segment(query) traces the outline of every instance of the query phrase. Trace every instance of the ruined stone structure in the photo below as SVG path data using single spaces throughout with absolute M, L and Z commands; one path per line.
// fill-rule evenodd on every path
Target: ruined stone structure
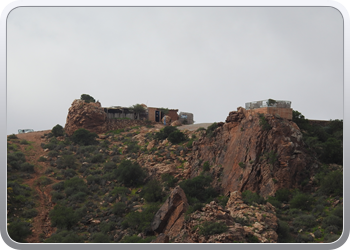
M 269 100 L 266 100 L 251 102 L 245 104 L 246 113 L 252 115 L 260 113 L 263 114 L 269 114 L 273 115 L 290 120 L 292 120 L 293 109 L 291 107 L 291 101 L 287 101 L 279 100 L 267 99 Z

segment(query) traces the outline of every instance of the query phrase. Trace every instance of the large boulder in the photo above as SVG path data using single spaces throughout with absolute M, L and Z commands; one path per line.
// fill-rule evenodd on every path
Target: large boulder
M 170 195 L 166 201 L 158 211 L 155 215 L 151 225 L 152 230 L 159 234 L 163 233 L 171 238 L 179 234 L 183 226 L 184 220 L 184 215 L 189 205 L 186 196 L 184 192 L 180 187 L 181 186 L 176 186 L 173 190 Z
M 99 102 L 93 103 L 87 103 L 84 101 L 79 99 L 75 99 L 69 109 L 66 121 L 65 127 L 65 131 L 70 137 L 77 129 L 82 128 L 89 130 L 90 132 L 101 133 L 105 132 L 107 128 L 106 127 L 107 125 L 106 120 L 107 116 L 104 110 Z

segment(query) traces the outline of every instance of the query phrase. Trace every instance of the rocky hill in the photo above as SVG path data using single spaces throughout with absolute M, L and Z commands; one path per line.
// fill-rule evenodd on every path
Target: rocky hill
M 342 177 L 342 167 L 339 163 L 339 153 L 328 150 L 326 158 L 322 158 L 328 145 L 339 145 L 339 136 L 342 130 L 338 122 L 330 122 L 329 128 L 306 126 L 303 119 L 303 131 L 295 122 L 269 115 L 250 115 L 242 108 L 230 112 L 225 122 L 214 123 L 206 129 L 200 128 L 194 131 L 187 130 L 179 131 L 176 127 L 159 124 L 120 124 L 108 125 L 99 104 L 74 101 L 68 113 L 65 134 L 57 135 L 54 130 L 40 133 L 14 135 L 8 136 L 8 225 L 9 235 L 18 242 L 34 242 L 61 243 L 65 242 L 120 243 L 150 242 L 189 243 L 313 242 L 331 242 L 337 239 L 342 231 Z M 318 141 L 317 147 L 309 143 Z M 78 133 L 78 128 L 85 128 Z

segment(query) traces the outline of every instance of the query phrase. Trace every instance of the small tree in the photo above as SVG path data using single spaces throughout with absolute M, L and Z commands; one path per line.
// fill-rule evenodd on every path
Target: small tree
M 62 126 L 58 124 L 57 125 L 53 127 L 51 131 L 52 133 L 55 137 L 62 136 L 64 135 L 64 130 Z
M 137 162 L 134 163 L 129 160 L 123 160 L 115 171 L 114 171 L 118 181 L 122 183 L 127 187 L 136 186 L 143 183 L 143 181 L 146 175 L 142 168 L 141 168 Z
M 87 94 L 82 94 L 80 98 L 82 100 L 86 102 L 87 103 L 94 102 L 92 103 L 96 102 L 94 98 L 91 96 Z
M 132 106 L 131 105 L 131 110 L 132 108 L 134 112 L 137 113 L 137 117 L 138 115 L 137 119 L 139 119 L 139 115 L 146 112 L 146 111 L 145 107 L 140 104 L 136 104 Z

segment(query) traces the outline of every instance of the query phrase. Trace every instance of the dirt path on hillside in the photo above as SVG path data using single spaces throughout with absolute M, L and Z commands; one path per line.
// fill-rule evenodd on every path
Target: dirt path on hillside
M 45 238 L 49 237 L 57 229 L 52 227 L 49 217 L 49 212 L 53 209 L 53 205 L 51 201 L 51 185 L 43 186 L 38 185 L 37 182 L 38 179 L 43 176 L 49 176 L 45 172 L 49 166 L 49 162 L 38 162 L 38 159 L 46 154 L 42 148 L 40 143 L 45 143 L 44 139 L 40 138 L 46 133 L 50 133 L 50 129 L 45 131 L 41 131 L 22 134 L 17 134 L 17 137 L 21 140 L 25 139 L 32 144 L 28 145 L 21 145 L 21 151 L 25 153 L 27 162 L 35 165 L 35 172 L 32 179 L 28 179 L 24 180 L 24 183 L 30 186 L 36 193 L 35 195 L 37 200 L 35 200 L 38 206 L 36 208 L 38 212 L 37 216 L 33 218 L 32 225 L 32 234 L 27 238 L 27 242 L 32 243 L 39 243 L 41 238 Z M 60 182 L 53 178 L 49 178 L 55 183 Z M 29 147 L 29 150 L 24 149 Z

